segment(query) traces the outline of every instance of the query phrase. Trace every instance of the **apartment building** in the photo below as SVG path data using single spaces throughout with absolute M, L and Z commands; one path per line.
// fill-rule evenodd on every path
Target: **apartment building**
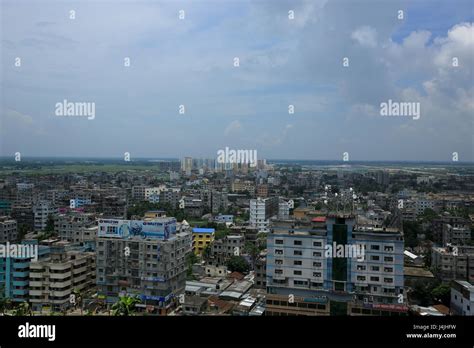
M 310 221 L 282 220 L 274 220 L 267 238 L 267 304 L 266 315 L 393 315 L 404 314 L 407 310 L 403 296 L 403 236 L 397 229 L 367 228 L 355 225 L 355 217 L 349 214 L 334 214 L 322 219 Z
M 271 197 L 267 198 L 259 198 L 250 200 L 250 225 L 256 227 L 259 232 L 269 232 L 269 219 L 276 216 L 278 213 L 278 207 L 279 201 L 278 197 Z
M 209 264 L 217 266 L 225 265 L 230 258 L 235 255 L 240 255 L 243 251 L 244 243 L 244 237 L 240 235 L 228 235 L 223 238 L 218 240 L 214 240 L 214 241 L 211 245 L 210 257 Z
M 62 240 L 64 240 L 75 243 L 93 242 L 97 235 L 96 215 L 92 213 L 72 212 L 64 214 L 60 214 L 55 217 L 55 231 Z
M 8 216 L 0 216 L 0 243 L 12 242 L 17 240 L 18 238 L 17 227 L 17 221 Z
M 0 287 L 3 292 L 3 297 L 15 302 L 26 302 L 29 298 L 29 286 L 30 264 L 35 258 L 34 254 L 37 252 L 37 257 L 41 257 L 50 251 L 46 246 L 37 246 L 36 243 L 24 242 L 21 245 L 22 251 L 14 257 L 0 257 Z
M 75 250 L 68 250 L 70 243 L 63 241 L 52 241 L 49 245 L 50 251 L 48 255 L 36 261 L 30 262 L 29 275 L 29 300 L 34 311 L 41 311 L 47 308 L 53 311 L 61 311 L 68 308 L 72 305 L 70 299 L 74 290 L 83 292 L 95 286 L 96 273 L 95 264 L 95 253 Z
M 449 224 L 444 224 L 442 232 L 442 245 L 446 246 L 447 244 L 456 245 L 463 245 L 467 243 L 467 242 L 471 240 L 471 232 L 470 228 L 466 227 L 454 227 Z
M 197 255 L 202 255 L 205 248 L 211 245 L 214 240 L 215 234 L 215 229 L 211 228 L 193 228 L 192 233 L 192 246 L 193 252 Z
M 39 201 L 33 206 L 34 220 L 34 227 L 35 231 L 41 231 L 45 229 L 47 225 L 49 215 L 54 216 L 58 211 L 57 209 L 51 202 L 43 200 L 44 201 Z
M 452 315 L 474 316 L 474 285 L 466 281 L 454 280 L 451 285 L 451 293 L 450 310 Z
M 442 281 L 463 280 L 473 283 L 474 281 L 474 246 L 458 246 L 448 245 L 445 247 L 433 247 L 431 255 L 432 259 L 432 267 L 436 270 L 436 274 Z
M 165 217 L 146 221 L 140 220 L 121 220 L 109 219 L 99 220 L 99 229 L 96 248 L 97 258 L 97 282 L 99 293 L 106 297 L 108 303 L 115 303 L 121 295 L 139 296 L 143 305 L 156 314 L 167 314 L 174 305 L 174 298 L 180 293 L 184 291 L 186 274 L 186 255 L 191 251 L 192 235 L 188 232 L 176 231 L 176 218 Z

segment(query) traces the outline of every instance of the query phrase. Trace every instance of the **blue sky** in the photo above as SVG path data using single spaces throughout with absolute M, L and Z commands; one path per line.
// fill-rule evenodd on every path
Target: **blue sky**
M 473 1 L 387 1 L 312 0 L 304 1 L 265 0 L 245 1 L 18 1 L 2 0 L 1 5 L 2 28 L 1 126 L 0 155 L 9 156 L 19 151 L 24 156 L 79 156 L 120 157 L 127 151 L 134 157 L 213 157 L 222 148 L 257 149 L 259 158 L 314 159 L 341 159 L 344 151 L 354 160 L 392 160 L 449 161 L 456 151 L 461 161 L 474 161 L 473 129 L 474 101 L 473 73 L 474 57 Z M 96 119 L 55 116 L 55 104 L 64 100 L 75 102 L 93 102 L 96 106 Z M 379 116 L 380 103 L 388 101 L 420 102 L 421 118 Z M 15 57 L 21 57 L 22 67 L 14 67 Z M 124 57 L 131 57 L 131 67 L 124 67 Z M 240 67 L 233 67 L 234 56 L 240 58 Z M 349 67 L 342 67 L 343 57 L 349 57 Z M 458 57 L 459 67 L 452 67 L 452 57 Z M 178 19 L 179 10 L 185 10 L 185 20 Z M 295 114 L 288 114 L 289 104 L 295 105 Z M 185 105 L 186 113 L 180 116 L 178 107 Z M 397 19 L 399 9 L 404 11 L 404 20 Z M 292 21 L 287 17 L 290 9 L 296 14 Z M 76 19 L 69 19 L 70 10 L 75 10 Z

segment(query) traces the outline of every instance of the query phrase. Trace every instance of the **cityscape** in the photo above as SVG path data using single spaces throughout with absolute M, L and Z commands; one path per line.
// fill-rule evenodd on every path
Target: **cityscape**
M 474 2 L 470 0 L 45 0 L 0 0 L 0 348 L 30 344 L 153 344 L 167 337 L 178 343 L 223 345 L 234 340 L 257 345 L 335 343 L 370 345 L 418 343 L 473 346 L 474 301 Z
M 193 316 L 228 315 L 251 316 L 325 315 L 426 316 L 473 315 L 474 277 L 474 166 L 470 164 L 427 164 L 358 162 L 346 165 L 344 161 L 269 161 L 259 158 L 254 165 L 221 163 L 217 160 L 186 157 L 180 160 L 139 160 L 128 162 L 117 160 L 25 160 L 18 164 L 12 160 L 3 160 L 0 185 L 1 241 L 6 246 L 1 259 L 2 312 L 6 315 L 146 315 Z

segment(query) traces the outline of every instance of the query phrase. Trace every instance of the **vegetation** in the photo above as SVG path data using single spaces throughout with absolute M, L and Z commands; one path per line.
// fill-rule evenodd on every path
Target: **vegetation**
M 249 271 L 249 265 L 245 258 L 241 256 L 232 256 L 228 261 L 226 265 L 229 271 L 233 272 L 235 271 L 236 272 L 245 273 Z
M 142 302 L 139 298 L 130 296 L 123 296 L 119 298 L 119 299 L 112 307 L 112 315 L 115 316 L 133 316 L 136 311 L 136 305 Z

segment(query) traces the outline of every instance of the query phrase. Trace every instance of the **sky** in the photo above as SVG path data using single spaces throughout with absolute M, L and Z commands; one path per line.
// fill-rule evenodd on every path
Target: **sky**
M 18 151 L 23 156 L 98 157 L 122 157 L 125 151 L 132 157 L 215 157 L 218 150 L 227 148 L 257 150 L 258 158 L 279 159 L 339 160 L 345 155 L 349 160 L 424 161 L 451 161 L 455 152 L 459 161 L 474 161 L 474 3 L 470 0 L 271 0 L 113 1 L 109 0 L 53 1 L 0 0 L 1 20 L 1 43 L 0 156 L 13 156 Z M 57 115 L 56 104 L 65 101 L 74 103 L 85 102 L 95 106 L 95 118 Z M 381 116 L 381 104 L 389 102 L 420 104 L 420 116 Z M 294 106 L 294 113 L 289 113 L 289 105 Z

